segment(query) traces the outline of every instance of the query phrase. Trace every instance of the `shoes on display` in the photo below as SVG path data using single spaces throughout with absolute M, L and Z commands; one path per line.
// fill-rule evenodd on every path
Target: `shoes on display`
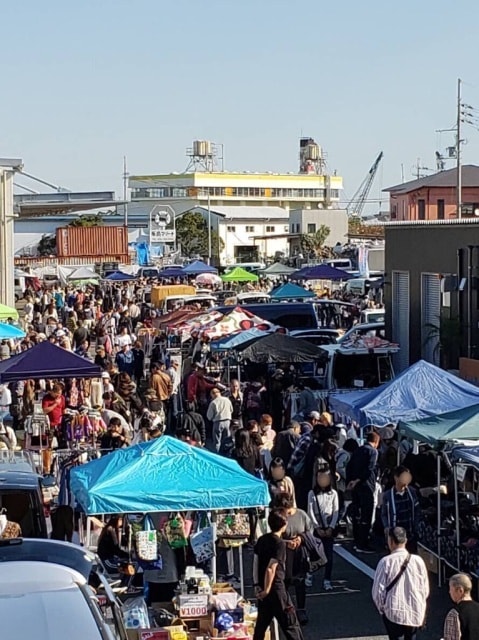
M 333 589 L 333 587 L 330 580 L 324 580 L 323 583 L 323 587 L 325 591 L 332 591 Z

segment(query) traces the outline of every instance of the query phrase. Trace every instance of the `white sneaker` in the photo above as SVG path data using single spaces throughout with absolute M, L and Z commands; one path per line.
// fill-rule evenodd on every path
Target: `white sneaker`
M 333 585 L 332 587 L 331 581 L 327 580 L 324 580 L 323 583 L 323 587 L 325 591 L 332 591 L 333 589 Z
M 305 586 L 308 587 L 312 587 L 313 585 L 313 576 L 311 573 L 307 573 L 305 579 Z

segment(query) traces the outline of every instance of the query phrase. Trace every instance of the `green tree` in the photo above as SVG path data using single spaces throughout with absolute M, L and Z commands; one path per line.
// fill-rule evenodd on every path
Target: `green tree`
M 181 245 L 182 253 L 185 257 L 192 257 L 198 254 L 204 257 L 208 256 L 208 223 L 200 212 L 188 212 L 180 217 L 176 222 L 176 232 L 177 242 Z M 220 251 L 224 248 L 224 241 L 219 237 L 217 232 L 211 229 L 211 239 L 212 257 L 218 259 Z
M 47 256 L 56 255 L 56 239 L 55 235 L 48 234 L 44 234 L 38 244 L 37 249 L 38 255 L 43 256 Z
M 463 335 L 463 327 L 457 317 L 440 316 L 437 320 L 437 324 L 431 323 L 426 324 L 425 328 L 427 332 L 425 343 L 434 342 L 434 354 L 438 356 L 441 368 L 449 369 L 457 359 Z
M 303 252 L 314 253 L 317 258 L 322 257 L 324 250 L 324 245 L 330 233 L 330 228 L 325 225 L 320 225 L 316 232 L 302 235 L 301 240 L 301 247 Z
M 75 227 L 94 227 L 103 226 L 103 220 L 101 214 L 97 213 L 98 214 L 88 214 L 82 215 L 76 218 L 70 222 L 68 226 Z

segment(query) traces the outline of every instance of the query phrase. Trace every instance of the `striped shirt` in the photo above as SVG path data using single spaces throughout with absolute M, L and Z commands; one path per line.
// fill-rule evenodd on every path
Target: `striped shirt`
M 392 622 L 410 627 L 420 627 L 424 622 L 426 611 L 426 601 L 429 594 L 429 583 L 427 570 L 424 561 L 418 555 L 411 555 L 409 563 L 403 574 L 390 591 L 386 594 L 386 587 L 397 577 L 408 554 L 405 548 L 399 548 L 380 560 L 376 569 L 372 590 L 372 597 L 378 611 Z
M 445 619 L 443 635 L 443 640 L 461 640 L 462 635 L 461 630 L 459 615 L 458 611 L 452 608 L 447 615 Z

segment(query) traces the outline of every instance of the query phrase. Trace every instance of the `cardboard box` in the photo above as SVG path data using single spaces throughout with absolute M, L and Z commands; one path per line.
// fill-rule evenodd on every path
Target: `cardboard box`
M 149 630 L 141 630 L 138 632 L 139 640 L 169 640 L 169 634 L 167 630 L 161 629 L 153 629 Z

